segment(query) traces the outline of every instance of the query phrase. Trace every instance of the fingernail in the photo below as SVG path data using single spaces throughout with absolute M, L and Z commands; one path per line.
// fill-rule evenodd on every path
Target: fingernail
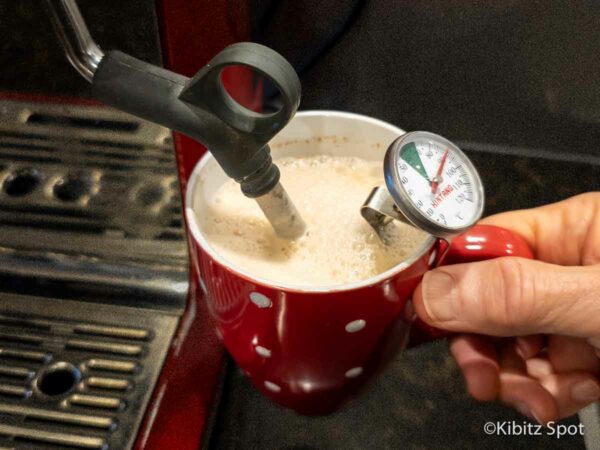
M 520 337 L 516 337 L 516 350 L 520 357 L 524 359 L 528 359 L 530 356 L 529 347 L 527 342 L 524 338 Z
M 523 359 L 527 359 L 527 354 L 525 345 L 522 339 L 518 337 L 516 339 L 516 351 L 519 356 Z
M 540 419 L 538 415 L 533 411 L 531 413 L 533 417 L 533 419 L 539 423 L 541 425 L 545 427 L 546 425 L 546 423 Z
M 545 426 L 545 424 L 534 411 L 529 408 L 525 403 L 519 402 L 514 405 L 514 407 L 517 411 L 531 420 L 535 420 L 537 422 L 541 425 Z
M 600 348 L 600 337 L 595 337 L 593 338 L 588 338 L 588 342 L 593 346 L 599 348 Z
M 600 396 L 600 388 L 596 382 L 592 380 L 588 380 L 575 384 L 571 389 L 571 396 L 573 400 L 584 403 L 591 402 L 597 400 Z
M 453 299 L 455 283 L 454 278 L 443 270 L 434 270 L 425 274 L 423 281 L 422 293 L 423 297 L 423 303 L 429 317 L 434 320 L 442 322 L 450 320 L 454 318 L 454 310 Z
M 529 408 L 525 403 L 519 402 L 514 405 L 514 407 L 518 412 L 527 417 L 530 419 L 534 418 Z

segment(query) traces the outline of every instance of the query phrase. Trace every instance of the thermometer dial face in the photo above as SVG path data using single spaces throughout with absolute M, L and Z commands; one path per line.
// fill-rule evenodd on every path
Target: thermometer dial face
M 484 204 L 484 195 L 482 183 L 476 169 L 465 154 L 455 145 L 441 136 L 426 132 L 410 132 L 394 141 L 387 151 L 384 168 L 387 187 L 401 213 L 416 226 L 435 236 L 448 237 L 459 234 L 474 225 L 481 216 Z

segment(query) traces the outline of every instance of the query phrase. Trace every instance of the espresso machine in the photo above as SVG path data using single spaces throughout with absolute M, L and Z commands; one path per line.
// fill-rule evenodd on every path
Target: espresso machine
M 2 239 L 0 335 L 0 446 L 9 448 L 90 448 L 105 449 L 196 448 L 209 440 L 205 433 L 213 413 L 224 355 L 196 281 L 189 277 L 181 201 L 191 169 L 206 150 L 197 141 L 132 115 L 103 107 L 97 100 L 33 92 L 2 92 L 0 96 L 2 149 L 0 165 Z M 227 2 L 200 2 L 192 7 L 182 0 L 134 5 L 156 41 L 149 44 L 178 80 L 193 75 L 226 46 L 249 39 L 248 6 L 241 2 L 235 9 Z M 67 56 L 84 79 L 90 76 L 111 43 L 95 45 L 75 1 L 56 1 L 39 11 L 33 3 L 6 7 L 11 16 L 38 10 L 32 19 L 46 30 L 53 21 L 60 40 L 47 33 L 45 39 L 63 42 Z M 250 108 L 260 105 L 251 73 L 233 67 L 224 79 L 228 93 Z M 91 17 L 92 28 L 102 28 L 103 17 Z M 94 6 L 81 1 L 84 16 Z

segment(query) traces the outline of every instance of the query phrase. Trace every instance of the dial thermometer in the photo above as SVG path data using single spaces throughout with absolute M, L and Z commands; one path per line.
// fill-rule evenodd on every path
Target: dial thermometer
M 384 236 L 383 230 L 390 221 L 395 219 L 407 222 L 434 236 L 447 239 L 462 233 L 474 225 L 482 215 L 484 204 L 484 190 L 479 174 L 467 156 L 455 144 L 440 136 L 429 132 L 417 131 L 405 134 L 394 141 L 388 148 L 384 161 L 384 171 L 386 187 L 378 187 L 373 190 L 361 210 L 363 217 L 373 226 L 380 236 Z

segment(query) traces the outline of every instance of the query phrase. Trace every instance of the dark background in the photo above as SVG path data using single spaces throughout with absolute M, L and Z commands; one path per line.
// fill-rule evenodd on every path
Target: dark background
M 473 2 L 466 0 L 405 1 L 399 0 L 251 0 L 255 39 L 277 49 L 292 62 L 301 75 L 303 86 L 302 109 L 341 109 L 370 115 L 396 124 L 408 130 L 424 129 L 437 132 L 455 140 L 575 153 L 600 154 L 600 3 L 593 1 L 527 1 Z M 40 0 L 0 1 L 0 89 L 89 96 L 88 85 L 65 61 Z M 146 61 L 161 63 L 155 4 L 152 0 L 80 0 L 79 4 L 95 38 L 104 49 L 120 49 Z M 236 1 L 226 0 L 230 8 L 239 7 Z M 210 0 L 202 0 L 201 7 L 210 8 Z
M 11 91 L 70 95 L 90 97 L 89 84 L 70 66 L 56 37 L 49 19 L 44 0 L 0 0 L 0 91 Z M 160 64 L 161 57 L 155 6 L 151 0 L 102 0 L 78 0 L 77 2 L 94 38 L 103 49 L 119 49 L 146 61 Z
M 589 1 L 522 1 L 476 2 L 465 0 L 408 1 L 386 0 L 375 1 L 331 0 L 301 2 L 300 1 L 257 1 L 263 8 L 263 19 L 255 22 L 258 35 L 268 44 L 286 55 L 301 72 L 304 91 L 302 108 L 333 108 L 363 113 L 395 123 L 408 130 L 426 129 L 460 140 L 552 149 L 564 152 L 590 152 L 598 155 L 600 138 L 600 3 Z
M 478 166 L 487 189 L 487 213 L 539 205 L 600 188 L 600 3 L 592 1 L 530 1 L 470 2 L 465 0 L 403 1 L 310 0 L 252 1 L 252 19 L 255 39 L 279 50 L 294 64 L 301 76 L 303 88 L 302 109 L 339 109 L 371 115 L 410 130 L 422 129 L 437 132 L 459 142 Z M 275 406 L 258 394 L 231 364 L 228 369 L 210 446 L 217 448 L 275 448 L 298 449 L 375 448 L 584 448 L 581 439 L 486 437 L 481 428 L 489 420 L 524 420 L 517 414 L 497 404 L 478 405 L 465 394 L 462 380 L 443 342 L 411 350 L 395 360 L 387 371 L 365 394 L 341 412 L 326 418 L 303 418 Z M 89 85 L 69 66 L 53 34 L 40 0 L 0 1 L 0 91 L 89 96 Z M 155 64 L 161 61 L 156 12 L 153 0 L 78 1 L 95 39 L 105 49 L 116 48 Z

